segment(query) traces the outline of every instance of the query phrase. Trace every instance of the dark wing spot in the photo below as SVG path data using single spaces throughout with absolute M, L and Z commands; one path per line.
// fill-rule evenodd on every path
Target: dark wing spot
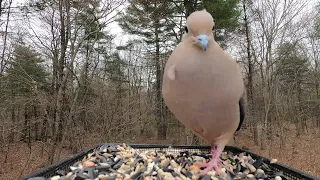
M 188 33 L 189 32 L 187 26 L 185 26 L 185 32 Z
M 236 131 L 239 131 L 243 123 L 245 116 L 244 104 L 244 100 L 243 97 L 239 100 L 239 104 L 240 116 L 240 121 L 238 127 Z
M 213 20 L 214 22 L 214 26 L 213 24 L 212 31 L 216 30 L 215 29 L 215 20 Z

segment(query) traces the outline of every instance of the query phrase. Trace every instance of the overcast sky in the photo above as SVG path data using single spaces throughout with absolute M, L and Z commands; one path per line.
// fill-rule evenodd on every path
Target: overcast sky
M 116 36 L 115 40 L 114 42 L 118 45 L 122 44 L 128 37 L 124 35 L 124 34 L 121 28 L 119 27 L 117 22 L 112 22 L 114 23 L 109 24 L 107 28 L 105 29 L 108 31 L 112 34 Z M 16 32 L 17 30 L 16 28 L 20 26 L 25 27 L 25 24 L 21 16 L 19 16 L 19 13 L 14 13 L 20 11 L 18 9 L 14 9 L 10 11 L 13 12 L 11 15 L 10 20 L 9 32 Z M 17 7 L 22 6 L 30 1 L 28 0 L 13 0 L 12 3 L 12 7 Z M 1 31 L 4 31 L 5 29 L 5 25 L 1 25 Z M 4 16 L 2 16 L 3 23 L 6 17 Z M 113 14 L 109 15 L 112 16 L 112 15 Z
M 114 22 L 110 24 L 109 25 L 106 30 L 107 30 L 112 34 L 116 36 L 114 43 L 116 43 L 116 45 L 120 45 L 124 43 L 128 38 L 128 36 L 126 36 L 118 25 L 117 22 Z M 12 17 L 10 18 L 11 22 L 10 31 L 13 32 L 17 32 L 17 27 L 25 28 L 26 24 L 25 22 L 21 21 L 24 18 L 16 16 L 20 13 L 13 13 Z M 30 1 L 26 0 L 13 0 L 13 7 L 20 6 Z M 307 11 L 313 8 L 318 0 L 310 0 L 308 6 L 306 6 L 304 10 Z M 1 29 L 4 30 L 5 25 L 3 25 L 2 24 Z M 34 29 L 38 30 L 37 29 L 41 31 L 41 27 L 37 28 Z M 35 23 L 33 23 L 33 26 L 39 26 Z M 12 11 L 16 11 L 18 10 L 14 10 Z

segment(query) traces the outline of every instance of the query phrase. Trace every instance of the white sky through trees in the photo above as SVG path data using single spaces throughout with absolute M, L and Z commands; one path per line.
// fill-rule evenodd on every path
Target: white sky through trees
M 37 17 L 33 20 L 28 18 L 29 22 L 26 22 L 26 18 L 22 17 L 21 11 L 17 8 L 26 5 L 29 1 L 27 0 L 12 0 L 12 7 L 10 17 L 10 21 L 8 30 L 10 38 L 8 38 L 8 42 L 16 37 L 17 33 L 25 34 L 27 30 L 31 36 L 33 34 L 37 34 L 43 30 L 41 27 L 41 23 L 39 23 L 35 20 Z M 110 34 L 115 35 L 114 44 L 114 48 L 119 45 L 124 45 L 127 40 L 132 36 L 124 33 L 120 27 L 119 27 L 117 22 L 111 22 L 104 30 L 110 32 Z M 302 16 L 308 13 L 312 13 L 312 9 L 316 7 L 317 0 L 308 0 L 307 5 L 303 10 L 304 13 L 300 12 L 301 18 L 294 18 L 299 21 L 305 17 Z M 1 29 L 0 33 L 2 36 L 5 29 L 6 14 L 7 10 L 5 5 L 1 20 Z M 231 39 L 229 43 L 231 44 L 227 50 L 227 51 L 231 53 L 236 56 L 238 47 L 232 45 L 234 40 Z M 30 37 L 24 40 L 30 43 L 36 43 L 32 41 L 33 37 Z M 117 10 L 124 10 L 124 5 Z M 284 0 L 275 0 L 281 2 Z M 0 46 L 2 47 L 3 45 L 1 42 Z M 114 13 L 109 15 L 114 16 Z M 301 3 L 304 1 L 302 0 Z M 10 1 L 6 0 L 8 2 Z M 255 27 L 250 27 L 253 28 Z

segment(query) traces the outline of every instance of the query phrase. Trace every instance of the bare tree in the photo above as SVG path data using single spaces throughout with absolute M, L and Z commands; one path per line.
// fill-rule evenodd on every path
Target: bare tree
M 0 77 L 2 76 L 6 65 L 5 55 L 7 47 L 8 30 L 10 20 L 11 10 L 12 0 L 9 0 L 8 3 L 7 7 L 4 8 L 7 9 L 6 20 L 5 24 L 5 28 L 4 32 L 0 32 L 4 35 L 3 43 L 3 47 L 1 56 L 0 67 Z M 2 8 L 0 8 L 0 18 L 1 16 Z M 2 1 L 0 1 L 0 7 L 2 7 Z M 1 26 L 1 22 L 0 20 L 0 24 Z

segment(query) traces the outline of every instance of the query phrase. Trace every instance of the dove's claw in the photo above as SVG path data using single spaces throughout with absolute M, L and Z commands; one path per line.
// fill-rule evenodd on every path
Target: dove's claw
M 218 166 L 221 162 L 220 158 L 219 157 L 222 152 L 222 149 L 213 145 L 211 151 L 212 157 L 210 161 L 206 163 L 198 162 L 193 164 L 200 167 L 204 167 L 206 168 L 202 171 L 201 171 L 200 175 L 204 175 L 206 174 L 213 169 L 217 174 L 220 174 L 220 170 Z

